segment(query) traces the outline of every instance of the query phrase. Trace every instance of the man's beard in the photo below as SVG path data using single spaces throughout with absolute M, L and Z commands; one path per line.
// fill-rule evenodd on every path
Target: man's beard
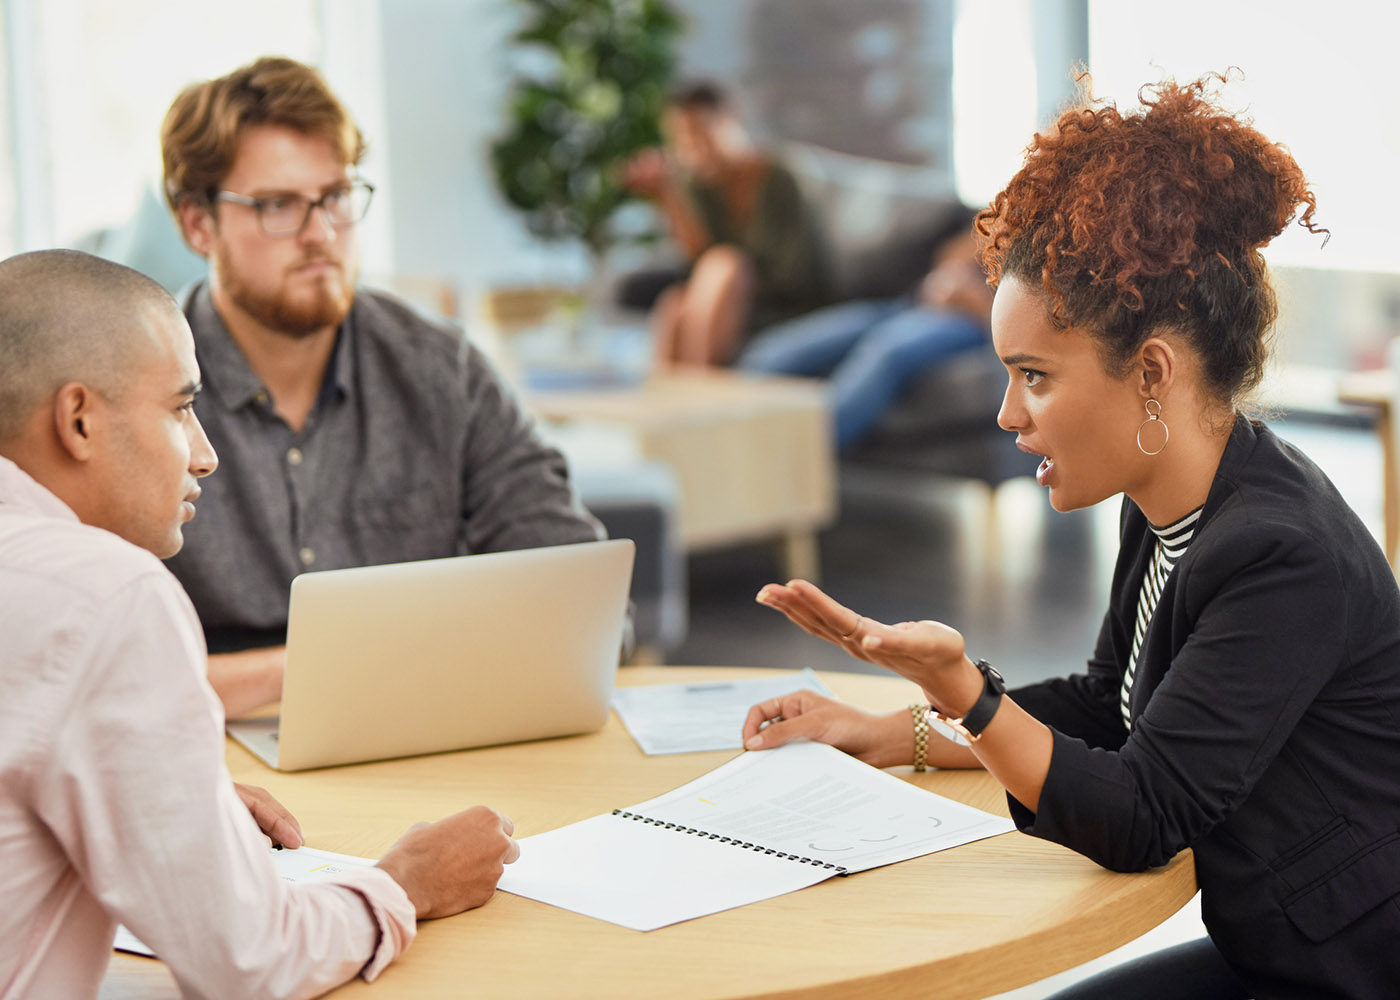
M 335 282 L 317 283 L 309 296 L 294 300 L 282 297 L 276 292 L 268 294 L 243 282 L 223 245 L 219 244 L 215 249 L 216 263 L 224 292 L 235 306 L 267 328 L 292 338 L 302 338 L 329 327 L 337 327 L 348 313 L 353 303 L 354 275 L 339 274 Z

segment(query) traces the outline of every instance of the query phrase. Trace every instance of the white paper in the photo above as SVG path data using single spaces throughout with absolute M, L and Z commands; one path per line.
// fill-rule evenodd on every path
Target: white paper
M 504 890 L 642 932 L 797 890 L 834 876 L 835 870 L 785 861 L 777 864 L 769 856 L 700 837 L 662 830 L 613 814 L 606 814 L 520 841 L 521 857 L 507 868 L 498 886 Z
M 276 869 L 280 877 L 289 882 L 312 882 L 327 879 L 354 867 L 372 867 L 376 860 L 306 847 L 297 849 L 269 849 Z M 124 926 L 118 926 L 113 949 L 156 958 L 153 951 Z
M 648 930 L 791 892 L 840 873 L 862 871 L 1013 830 L 1011 821 L 947 800 L 821 744 L 798 742 L 774 750 L 746 753 L 681 788 L 626 809 L 520 840 L 521 858 L 507 868 L 499 886 L 504 890 L 637 930 Z
M 741 730 L 749 709 L 755 704 L 805 688 L 824 694 L 830 692 L 812 670 L 806 669 L 782 676 L 739 680 L 638 686 L 618 688 L 614 693 L 613 704 L 624 724 L 643 751 L 651 755 L 733 749 L 742 749 Z
M 746 753 L 695 781 L 628 810 L 661 821 L 740 838 L 773 850 L 840 866 L 852 873 L 904 860 L 1013 830 L 1014 823 L 927 791 L 821 743 L 795 742 L 773 750 Z

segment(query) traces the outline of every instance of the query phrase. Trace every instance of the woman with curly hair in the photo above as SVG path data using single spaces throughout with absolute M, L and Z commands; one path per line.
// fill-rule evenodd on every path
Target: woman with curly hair
M 1161 866 L 1185 847 L 1193 848 L 1207 938 L 1153 955 L 1065 993 L 1077 997 L 1393 998 L 1400 993 L 1400 594 L 1380 547 L 1312 461 L 1239 411 L 1241 398 L 1259 382 L 1278 308 L 1260 249 L 1295 219 L 1314 233 L 1314 198 L 1291 154 L 1219 107 L 1209 78 L 1143 89 L 1141 110 L 1126 114 L 1090 99 L 1033 141 L 1024 166 L 975 223 L 993 285 L 992 340 L 1011 377 L 998 421 L 1024 450 L 1044 457 L 1036 475 L 1056 510 L 1082 508 L 1122 492 L 1120 544 L 1110 604 L 1086 673 L 1007 691 L 995 668 L 969 656 L 960 633 L 934 620 L 885 625 L 851 611 L 805 581 L 766 586 L 757 596 L 808 631 L 919 683 L 929 704 L 878 716 L 803 691 L 753 707 L 744 726 L 746 747 L 761 750 L 799 737 L 827 741 L 877 766 L 985 767 L 1006 787 L 1011 813 L 1020 830 L 1064 845 L 1115 871 Z M 947 738 L 915 741 L 927 720 Z

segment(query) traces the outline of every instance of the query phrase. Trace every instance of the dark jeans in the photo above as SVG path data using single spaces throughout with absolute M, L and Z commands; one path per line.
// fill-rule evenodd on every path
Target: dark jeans
M 979 322 L 961 313 L 924 307 L 906 300 L 860 300 L 822 309 L 763 331 L 743 352 L 734 365 L 742 370 L 829 378 L 838 448 L 849 449 L 874 427 L 907 386 L 919 376 L 957 354 L 986 344 L 988 333 Z
M 1157 951 L 1112 968 L 1054 994 L 1049 1000 L 1249 1000 L 1249 994 L 1236 978 L 1209 938 L 1203 938 Z

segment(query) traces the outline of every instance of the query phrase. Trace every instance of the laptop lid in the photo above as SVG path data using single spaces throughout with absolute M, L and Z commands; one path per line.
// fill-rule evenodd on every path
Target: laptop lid
M 590 732 L 605 724 L 621 649 L 634 549 L 630 539 L 604 541 L 302 574 L 292 581 L 281 720 L 234 720 L 228 732 L 265 759 L 275 747 L 274 767 L 286 771 Z

